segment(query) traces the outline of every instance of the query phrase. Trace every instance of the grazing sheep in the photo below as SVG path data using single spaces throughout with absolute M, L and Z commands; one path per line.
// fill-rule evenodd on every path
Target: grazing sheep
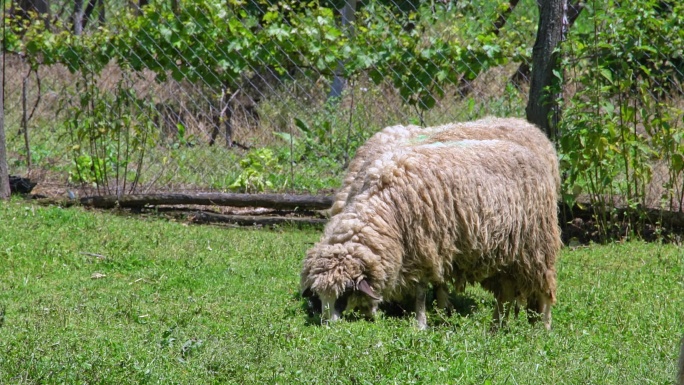
M 372 316 L 380 301 L 394 301 L 408 294 L 416 298 L 416 317 L 420 328 L 426 328 L 425 300 L 427 284 L 442 285 L 455 278 L 481 283 L 498 298 L 494 318 L 498 323 L 505 317 L 508 307 L 517 299 L 528 301 L 528 307 L 542 315 L 545 326 L 551 328 L 551 306 L 555 301 L 556 282 L 555 259 L 561 245 L 557 216 L 557 176 L 551 172 L 545 158 L 529 148 L 504 140 L 477 140 L 467 139 L 405 145 L 382 154 L 366 168 L 357 192 L 350 194 L 341 212 L 331 218 L 320 241 L 307 252 L 301 275 L 303 295 L 320 297 L 324 319 L 337 320 L 345 309 L 359 309 L 367 316 Z
M 366 169 L 385 152 L 392 151 L 398 147 L 414 144 L 475 139 L 483 140 L 492 139 L 508 140 L 528 148 L 543 159 L 549 170 L 556 180 L 556 189 L 560 192 L 560 180 L 556 153 L 552 144 L 539 128 L 523 119 L 487 117 L 476 121 L 470 122 L 452 123 L 440 126 L 422 128 L 414 125 L 404 126 L 390 126 L 376 133 L 363 144 L 357 151 L 355 156 L 349 165 L 342 186 L 334 197 L 334 202 L 330 210 L 330 215 L 334 216 L 342 211 L 350 198 L 354 196 L 362 186 Z M 436 285 L 435 290 L 438 308 L 449 310 L 452 306 L 448 299 L 448 290 L 446 286 Z M 464 292 L 466 282 L 461 279 L 454 277 L 453 282 L 456 292 Z

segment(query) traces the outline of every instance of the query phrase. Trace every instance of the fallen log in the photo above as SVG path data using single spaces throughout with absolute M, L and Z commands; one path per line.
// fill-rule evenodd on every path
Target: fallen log
M 684 229 L 684 212 L 678 211 L 669 211 L 661 209 L 639 207 L 637 208 L 613 207 L 606 206 L 605 210 L 609 213 L 606 215 L 609 222 L 639 222 L 640 220 L 650 224 L 663 226 L 669 228 Z M 596 219 L 596 213 L 602 211 L 595 208 L 590 204 L 575 205 L 571 207 L 564 203 L 559 203 L 559 219 L 566 222 L 578 218 L 585 220 L 592 220 Z
M 238 207 L 258 207 L 287 210 L 301 209 L 306 210 L 319 210 L 331 208 L 332 202 L 332 196 L 281 194 L 248 194 L 226 193 L 212 193 L 184 194 L 173 193 L 171 194 L 153 194 L 117 196 L 113 195 L 84 197 L 79 200 L 81 205 L 106 209 L 117 207 L 124 208 L 138 208 L 162 205 L 208 205 Z
M 281 210 L 297 210 L 301 212 L 330 209 L 333 196 L 311 195 L 276 194 L 199 193 L 195 194 L 177 193 L 169 194 L 155 194 L 118 196 L 94 196 L 77 199 L 51 198 L 36 199 L 35 202 L 42 205 L 59 205 L 63 207 L 81 205 L 104 209 L 123 208 L 143 209 L 149 207 L 180 205 L 208 205 L 238 207 L 256 207 Z M 641 221 L 671 229 L 684 229 L 684 212 L 673 212 L 662 210 L 645 208 L 631 209 L 618 207 L 610 210 L 610 221 Z M 308 217 L 231 215 L 213 214 L 203 212 L 193 220 L 199 223 L 222 222 L 246 225 L 271 225 L 287 222 L 317 225 L 325 223 L 325 219 Z M 566 228 L 570 222 L 577 218 L 587 221 L 595 220 L 595 209 L 589 204 L 575 205 L 569 208 L 565 203 L 559 202 L 559 219 L 561 227 Z
M 11 194 L 29 194 L 36 185 L 37 183 L 30 180 L 30 179 L 17 176 L 9 175 L 9 182 L 10 190 Z

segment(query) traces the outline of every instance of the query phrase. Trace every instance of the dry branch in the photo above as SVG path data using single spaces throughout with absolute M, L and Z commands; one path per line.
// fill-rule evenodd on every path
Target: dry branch
M 228 215 L 204 212 L 197 212 L 189 215 L 190 218 L 193 223 L 228 223 L 243 226 L 269 226 L 283 224 L 308 225 L 324 225 L 328 220 L 322 218 L 300 217 L 276 216 L 233 215 Z

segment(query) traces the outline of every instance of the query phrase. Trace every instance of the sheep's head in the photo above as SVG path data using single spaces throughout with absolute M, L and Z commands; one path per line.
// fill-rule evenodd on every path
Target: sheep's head
M 363 279 L 355 286 L 351 281 L 347 286 L 347 289 L 339 296 L 327 293 L 317 293 L 310 288 L 306 288 L 301 295 L 309 300 L 309 309 L 315 313 L 321 313 L 322 320 L 327 321 L 337 321 L 345 310 L 357 310 L 367 318 L 373 317 L 381 300 L 381 298 L 370 285 L 367 280 Z
M 343 244 L 329 245 L 318 244 L 308 252 L 301 278 L 302 296 L 309 299 L 309 308 L 312 312 L 321 313 L 321 318 L 325 321 L 334 321 L 340 318 L 342 313 L 346 310 L 358 310 L 365 316 L 369 318 L 373 316 L 382 299 L 373 288 L 371 283 L 364 273 L 363 262 L 351 254 Z

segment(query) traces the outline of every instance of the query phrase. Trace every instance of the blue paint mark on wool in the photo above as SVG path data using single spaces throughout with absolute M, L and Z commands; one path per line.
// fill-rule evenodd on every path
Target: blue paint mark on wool
M 494 144 L 500 142 L 500 140 L 485 140 L 465 139 L 465 140 L 438 142 L 424 144 L 421 146 L 428 147 L 469 147 L 475 145 L 481 145 Z

